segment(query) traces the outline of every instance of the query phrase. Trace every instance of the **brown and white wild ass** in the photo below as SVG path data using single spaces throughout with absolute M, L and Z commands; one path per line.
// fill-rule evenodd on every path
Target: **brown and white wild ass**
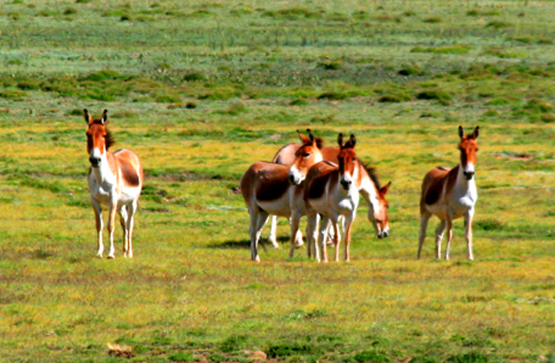
M 93 119 L 85 108 L 84 116 L 88 126 L 87 134 L 87 149 L 91 166 L 88 177 L 88 183 L 91 201 L 95 213 L 98 248 L 97 257 L 102 258 L 104 248 L 102 238 L 103 223 L 101 205 L 107 205 L 109 210 L 108 225 L 110 244 L 109 258 L 115 258 L 115 253 L 113 237 L 115 226 L 116 210 L 120 216 L 120 222 L 123 229 L 124 241 L 123 252 L 125 257 L 133 258 L 132 236 L 133 232 L 134 218 L 142 188 L 144 177 L 142 165 L 137 155 L 131 151 L 123 149 L 112 153 L 108 149 L 115 143 L 112 134 L 105 128 L 109 121 L 106 109 L 100 119 Z
M 270 214 L 289 218 L 291 214 L 290 208 L 293 186 L 301 184 L 304 180 L 309 168 L 323 159 L 320 151 L 321 139 L 315 137 L 308 129 L 309 138 L 298 132 L 303 145 L 296 151 L 296 161 L 290 166 L 266 162 L 257 162 L 251 165 L 241 179 L 240 185 L 242 194 L 248 209 L 250 217 L 250 226 L 249 231 L 251 243 L 251 260 L 259 262 L 258 245 L 262 229 Z M 294 248 L 294 241 L 292 239 L 290 256 Z
M 350 261 L 349 244 L 350 246 L 352 224 L 355 218 L 359 200 L 359 191 L 375 188 L 363 165 L 357 158 L 354 150 L 356 143 L 355 137 L 351 134 L 350 139 L 344 143 L 343 134 L 338 135 L 339 152 L 337 156 L 338 164 L 328 161 L 320 162 L 311 167 L 306 178 L 303 194 L 308 221 L 307 228 L 307 245 L 309 256 L 312 254 L 320 262 L 320 255 L 318 251 L 318 223 L 319 215 L 322 215 L 322 227 L 320 231 L 320 246 L 322 253 L 321 258 L 324 262 L 328 261 L 325 237 L 328 221 L 330 221 L 334 232 L 335 260 L 339 261 L 339 247 L 341 238 L 339 228 L 340 217 L 344 218 L 345 252 L 345 261 Z M 380 194 L 385 204 L 384 209 L 387 210 L 387 203 L 384 198 L 391 183 L 389 183 L 384 187 L 380 189 Z M 387 214 L 384 213 L 385 224 L 387 224 Z
M 387 214 L 388 203 L 384 196 L 392 182 L 390 182 L 384 187 L 381 186 L 376 174 L 375 168 L 369 167 L 363 167 L 361 171 L 363 182 L 361 183 L 359 192 L 368 204 L 368 208 L 367 217 L 374 227 L 377 238 L 383 238 L 388 237 L 390 233 Z M 277 152 L 272 161 L 279 164 L 290 165 L 294 162 L 296 152 L 302 144 L 292 143 L 283 147 Z M 323 159 L 338 164 L 338 156 L 340 149 L 339 147 L 322 147 L 321 151 Z M 272 216 L 270 233 L 268 240 L 277 246 L 276 236 L 277 222 L 277 216 Z M 302 238 L 299 233 L 295 238 L 300 241 L 299 245 L 302 245 Z
M 479 135 L 479 126 L 475 128 L 472 134 L 466 135 L 463 128 L 459 126 L 460 143 L 458 147 L 460 151 L 460 164 L 452 169 L 440 167 L 435 168 L 426 174 L 422 184 L 420 207 L 420 213 L 421 217 L 417 258 L 420 258 L 422 247 L 426 236 L 427 224 L 432 215 L 436 215 L 440 219 L 440 223 L 436 230 L 436 258 L 441 258 L 441 243 L 445 229 L 447 229 L 447 244 L 444 257 L 449 260 L 450 245 L 452 240 L 452 224 L 454 219 L 464 217 L 465 225 L 465 235 L 467 243 L 467 258 L 473 261 L 472 242 L 472 220 L 475 210 L 475 204 L 478 198 L 477 189 L 474 179 L 478 148 L 476 140 Z

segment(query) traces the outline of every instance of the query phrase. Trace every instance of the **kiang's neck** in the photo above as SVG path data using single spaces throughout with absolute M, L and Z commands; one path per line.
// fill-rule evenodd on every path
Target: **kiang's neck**
M 100 158 L 101 160 L 98 167 L 92 167 L 92 171 L 95 178 L 99 183 L 108 180 L 114 179 L 114 174 L 111 169 L 109 163 L 109 152 L 105 151 Z

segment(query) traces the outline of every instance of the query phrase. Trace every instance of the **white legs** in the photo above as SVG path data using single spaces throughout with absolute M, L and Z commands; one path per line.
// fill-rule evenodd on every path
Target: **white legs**
M 133 248 L 132 239 L 134 224 L 134 215 L 138 207 L 137 201 L 135 201 L 131 204 L 122 206 L 118 209 L 116 204 L 111 203 L 109 207 L 108 229 L 110 245 L 108 257 L 110 260 L 115 258 L 114 236 L 116 213 L 119 213 L 120 217 L 120 222 L 123 232 L 123 254 L 125 258 L 133 258 Z M 97 235 L 97 241 L 98 249 L 96 257 L 101 258 L 103 257 L 104 247 L 102 234 L 104 225 L 103 223 L 101 206 L 99 202 L 93 199 L 91 199 L 95 215 L 95 219 Z
M 110 247 L 108 258 L 110 259 L 114 259 L 115 257 L 114 237 L 115 225 L 115 221 L 117 209 L 117 201 L 111 201 L 109 207 L 108 230 L 109 235 Z
M 419 242 L 417 254 L 417 259 L 419 259 L 421 255 L 421 252 L 424 241 L 426 237 L 426 234 L 428 222 L 432 214 L 428 213 L 424 213 L 420 215 L 422 216 L 421 217 L 419 235 Z
M 268 237 L 268 241 L 272 244 L 275 249 L 279 248 L 279 244 L 277 242 L 276 232 L 277 230 L 277 218 L 279 218 L 275 215 L 271 215 L 271 222 L 270 233 Z
M 445 220 L 441 220 L 436 230 L 436 234 L 435 238 L 436 244 L 436 258 L 440 260 L 441 252 L 441 245 L 444 231 L 445 231 L 446 226 L 446 222 Z
M 447 242 L 444 257 L 448 261 L 450 257 L 450 249 L 453 236 L 453 220 L 451 212 L 447 211 L 445 214 L 445 218 L 440 220 L 440 222 L 435 232 L 435 255 L 437 259 L 441 259 L 441 244 L 445 231 L 447 231 Z M 472 243 L 472 228 L 473 208 L 464 215 L 465 231 L 465 236 L 467 244 L 467 260 L 473 260 Z M 420 229 L 419 234 L 419 242 L 417 255 L 417 259 L 419 259 L 426 234 L 427 225 L 431 215 L 429 212 L 421 215 Z
M 276 233 L 277 229 L 277 218 L 279 218 L 275 215 L 271 215 L 271 223 L 270 232 L 268 238 L 268 240 L 273 246 L 276 249 L 280 247 L 277 241 Z M 299 247 L 303 246 L 304 243 L 302 237 L 302 232 L 299 230 L 297 230 L 294 241 L 295 241 L 295 247 Z M 291 224 L 291 220 L 290 218 L 290 222 Z
M 473 260 L 472 241 L 472 222 L 474 211 L 472 208 L 471 210 L 469 210 L 465 216 L 465 236 L 467 243 L 467 256 L 468 260 Z
M 254 206 L 249 209 L 250 219 L 250 226 L 249 230 L 251 242 L 251 257 L 252 261 L 261 262 L 258 254 L 258 245 L 263 227 L 268 219 L 268 213 L 258 208 L 258 206 Z
M 335 254 L 334 261 L 339 261 L 341 237 L 340 228 L 340 223 L 343 227 L 345 244 L 344 253 L 344 259 L 346 262 L 350 261 L 350 254 L 349 250 L 351 238 L 351 230 L 355 215 L 347 216 L 343 218 L 336 217 L 332 219 L 324 216 L 320 219 L 320 214 L 307 215 L 307 217 L 307 229 L 306 233 L 308 258 L 313 256 L 319 262 L 328 262 L 327 245 L 328 239 L 333 232 L 332 238 L 335 249 Z
M 299 232 L 299 226 L 300 220 L 302 216 L 299 212 L 295 211 L 291 211 L 293 212 L 290 218 L 289 217 L 290 227 L 290 250 L 289 257 L 292 258 L 294 254 L 294 250 L 296 246 L 295 243 L 296 238 Z
M 344 229 L 345 241 L 345 245 L 344 250 L 345 248 L 344 260 L 347 262 L 351 261 L 350 260 L 350 246 L 351 236 L 352 224 L 355 216 L 354 215 L 350 216 L 347 216 L 345 219 Z
M 133 248 L 132 237 L 134 225 L 134 216 L 139 203 L 135 202 L 130 205 L 122 206 L 119 211 L 120 217 L 120 221 L 123 231 L 124 244 L 123 247 L 123 256 L 127 258 L 133 258 Z
M 445 222 L 447 231 L 447 241 L 445 253 L 444 257 L 447 261 L 449 259 L 450 247 L 453 235 L 453 220 L 452 215 L 453 214 L 448 211 L 446 214 L 446 218 Z M 440 244 L 437 251 L 436 249 L 436 256 L 439 260 L 441 251 L 440 250 Z
M 96 257 L 101 258 L 102 258 L 104 249 L 102 237 L 103 223 L 102 216 L 102 212 L 100 204 L 93 199 L 91 199 L 91 202 L 94 210 L 95 216 L 95 220 L 97 235 L 97 248 L 98 248 Z

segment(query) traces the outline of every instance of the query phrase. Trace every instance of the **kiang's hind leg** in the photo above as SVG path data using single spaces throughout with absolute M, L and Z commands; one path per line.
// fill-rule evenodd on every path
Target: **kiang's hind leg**
M 277 221 L 278 217 L 276 215 L 272 215 L 271 218 L 271 223 L 269 237 L 268 235 L 268 240 L 273 246 L 276 249 L 280 247 L 278 243 L 277 242 Z
M 321 252 L 321 258 L 323 262 L 327 262 L 329 261 L 327 253 L 328 238 L 332 238 L 330 237 L 330 233 L 332 230 L 332 228 L 330 228 L 330 219 L 322 215 L 321 220 L 319 235 L 319 241 Z
M 440 222 L 436 230 L 435 236 L 436 246 L 436 257 L 439 259 L 441 255 L 441 245 L 443 237 L 446 227 L 446 221 L 444 220 L 440 220 Z
M 124 257 L 127 257 L 127 255 L 129 247 L 129 242 L 128 221 L 128 214 L 127 209 L 125 205 L 123 205 L 119 210 L 120 220 L 120 224 L 122 228 L 123 238 L 123 251 Z
M 291 217 L 289 218 L 290 226 L 290 250 L 289 257 L 292 258 L 294 254 L 294 250 L 296 246 L 295 240 L 298 233 L 299 229 L 300 220 L 302 216 L 299 212 L 295 211 L 293 211 Z M 310 246 L 307 247 L 310 248 Z M 310 255 L 310 250 L 309 253 Z
M 115 259 L 114 236 L 115 226 L 115 222 L 117 211 L 117 200 L 115 199 L 110 202 L 109 211 L 108 224 L 108 228 L 110 244 L 110 249 L 108 257 L 110 259 Z
M 427 211 L 423 212 L 425 213 L 421 213 L 420 225 L 419 234 L 419 241 L 417 255 L 417 259 L 419 259 L 421 255 L 421 252 L 425 238 L 426 238 L 426 234 L 429 218 L 430 220 L 431 214 L 431 213 Z
M 307 249 L 313 248 L 314 254 L 315 259 L 319 262 L 320 261 L 320 257 L 317 251 L 318 251 L 317 247 L 310 247 L 315 246 L 318 242 L 318 230 L 319 216 L 313 211 L 309 211 L 307 214 L 306 238 L 307 240 Z
M 250 218 L 250 226 L 251 252 L 251 259 L 254 261 L 259 262 L 260 260 L 258 253 L 258 245 L 260 238 L 262 229 L 268 218 L 268 213 L 260 209 L 257 205 L 254 205 L 249 208 Z
M 124 254 L 124 257 L 132 258 L 133 256 L 133 242 L 134 220 L 134 215 L 135 215 L 138 208 L 138 200 L 134 200 L 131 204 L 127 206 L 128 216 L 127 222 L 128 238 L 128 244 L 127 255 Z

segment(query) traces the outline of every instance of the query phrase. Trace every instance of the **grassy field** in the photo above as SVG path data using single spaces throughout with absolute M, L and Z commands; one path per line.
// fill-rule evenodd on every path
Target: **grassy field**
M 271 361 L 306 362 L 555 362 L 555 37 L 555 3 L 551 1 L 237 1 L 48 1 L 0 1 L 0 362 L 113 362 L 128 359 L 139 362 L 252 362 L 254 351 L 263 350 Z M 356 134 L 359 157 L 377 167 L 382 182 L 394 182 L 388 195 L 391 238 L 377 240 L 362 207 L 355 223 L 350 263 L 318 264 L 306 258 L 304 248 L 289 260 L 287 248 L 261 250 L 261 264 L 250 262 L 247 212 L 241 196 L 233 192 L 246 168 L 257 160 L 269 160 L 283 144 L 297 141 L 295 130 L 309 127 L 333 146 L 338 132 Z M 106 107 L 118 145 L 135 151 L 143 160 L 147 176 L 136 224 L 134 260 L 122 259 L 121 231 L 117 225 L 117 260 L 97 260 L 94 221 L 85 178 L 88 168 L 83 107 L 98 117 Z M 431 222 L 422 260 L 416 261 L 420 180 L 431 167 L 457 165 L 457 126 L 481 126 L 477 172 L 479 198 L 474 225 L 475 262 L 466 262 L 462 222 L 457 220 L 450 262 L 433 260 L 432 234 L 437 220 Z M 287 244 L 287 222 L 279 221 L 280 243 Z

